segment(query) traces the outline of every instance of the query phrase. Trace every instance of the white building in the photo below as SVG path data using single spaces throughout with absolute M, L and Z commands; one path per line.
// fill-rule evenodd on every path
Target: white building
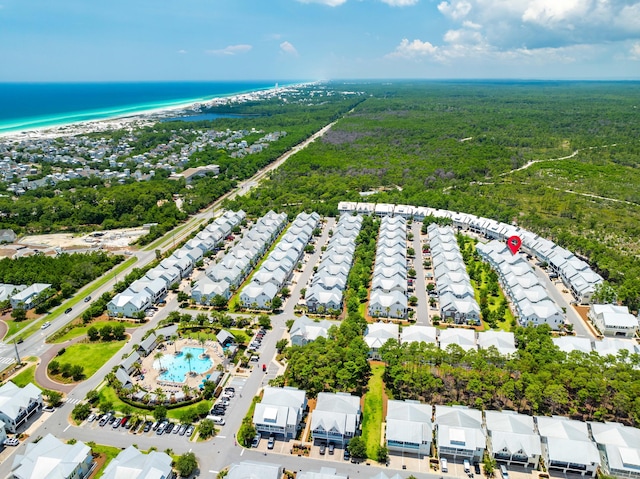
M 272 387 L 265 387 L 261 402 L 256 405 L 253 417 L 253 423 L 258 433 L 266 435 L 274 434 L 282 436 L 286 439 L 295 438 L 307 405 L 306 392 L 295 388 L 289 387 L 280 388 Z
M 636 335 L 639 326 L 638 319 L 629 312 L 628 307 L 609 304 L 592 304 L 588 313 L 588 317 L 596 328 L 605 336 L 632 338 Z
M 495 347 L 501 355 L 508 356 L 516 352 L 514 333 L 510 332 L 489 330 L 480 332 L 477 335 L 478 346 L 482 349 L 488 349 L 491 347 Z
M 329 330 L 331 326 L 337 326 L 340 322 L 327 320 L 315 321 L 305 316 L 303 316 L 296 319 L 293 324 L 290 331 L 290 338 L 292 345 L 301 346 L 320 337 L 327 338 Z
M 391 339 L 397 342 L 399 333 L 399 325 L 392 323 L 373 323 L 368 325 L 364 337 L 365 342 L 369 348 L 369 357 L 376 359 L 380 359 L 379 350 L 387 341 Z
M 313 440 L 328 443 L 332 443 L 340 447 L 346 445 L 355 435 L 360 423 L 361 415 L 360 403 L 361 398 L 357 396 L 353 396 L 347 393 L 330 393 L 322 392 L 318 394 L 316 407 L 312 413 L 311 422 L 311 427 Z
M 538 466 L 541 455 L 541 438 L 536 432 L 533 417 L 527 415 L 519 414 L 514 411 L 485 411 L 485 416 L 487 435 L 487 450 L 497 461 L 504 462 L 508 465 L 516 465 L 534 468 Z
M 640 478 L 640 429 L 622 425 L 622 424 L 610 422 L 603 423 L 595 422 L 589 422 L 591 430 L 592 436 L 601 454 L 602 459 L 601 464 L 604 474 L 611 475 L 620 478 L 629 478 L 636 479 Z
M 468 459 L 479 463 L 482 459 L 486 444 L 485 434 L 483 428 L 482 411 L 471 409 L 464 406 L 444 406 L 436 405 L 435 418 L 437 450 L 440 457 L 445 456 L 460 460 L 461 459 Z
M 18 432 L 26 423 L 29 418 L 43 407 L 42 391 L 31 382 L 22 388 L 19 387 L 9 380 L 4 385 L 0 386 L 0 420 L 5 423 L 6 430 L 12 433 Z
M 151 451 L 147 454 L 143 454 L 135 446 L 130 446 L 119 453 L 107 466 L 103 472 L 102 479 L 169 479 L 173 477 L 172 466 L 172 458 L 164 452 Z
M 95 466 L 90 447 L 79 441 L 72 445 L 64 443 L 52 435 L 48 434 L 39 441 L 28 443 L 24 454 L 16 454 L 11 470 L 13 479 L 83 479 L 89 476 Z
M 424 456 L 430 454 L 433 431 L 432 417 L 433 409 L 431 405 L 422 404 L 417 401 L 403 400 L 405 401 L 389 400 L 387 404 L 386 429 L 386 441 L 388 449 L 391 452 Z
M 236 464 L 232 464 L 229 469 L 225 479 L 281 479 L 283 472 L 282 466 L 276 464 L 254 461 L 243 461 Z

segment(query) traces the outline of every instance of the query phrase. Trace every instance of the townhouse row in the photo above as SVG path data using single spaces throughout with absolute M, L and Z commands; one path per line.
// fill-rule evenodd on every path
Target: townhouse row
M 542 464 L 546 469 L 594 477 L 600 467 L 605 474 L 628 478 L 640 478 L 640 429 L 616 423 L 583 422 L 562 417 L 530 416 L 511 411 L 482 411 L 462 406 L 431 405 L 409 400 L 388 400 L 385 422 L 385 442 L 390 453 L 422 457 L 431 455 L 480 463 L 483 459 L 485 451 L 496 460 L 509 466 L 537 468 Z M 332 444 L 343 448 L 358 434 L 362 418 L 361 398 L 349 393 L 318 393 L 317 401 L 310 418 L 311 442 L 318 444 Z M 295 388 L 266 387 L 261 402 L 256 405 L 252 423 L 260 435 L 273 435 L 285 440 L 293 439 L 303 429 L 308 410 L 306 392 Z
M 230 235 L 234 227 L 238 226 L 245 218 L 246 214 L 242 211 L 237 212 L 227 211 L 170 256 L 161 261 L 159 265 L 149 270 L 143 278 L 135 281 L 124 291 L 116 295 L 107 305 L 108 315 L 113 316 L 119 316 L 131 318 L 144 313 L 145 310 L 163 300 L 172 285 L 187 277 L 191 274 L 196 263 L 202 259 L 206 253 L 210 252 L 217 248 L 224 239 Z
M 342 215 L 339 220 L 328 243 L 317 268 L 305 293 L 305 302 L 309 312 L 320 313 L 331 311 L 342 311 L 344 292 L 346 288 L 348 275 L 351 269 L 356 245 L 356 239 L 359 235 L 362 224 L 362 216 Z
M 372 317 L 381 317 L 401 319 L 406 317 L 408 304 L 407 293 L 408 289 L 407 248 L 406 220 L 401 217 L 383 216 L 379 231 L 368 309 L 369 313 Z
M 440 227 L 432 222 L 427 229 L 429 245 L 437 292 L 439 297 L 440 315 L 443 320 L 451 319 L 455 324 L 465 324 L 480 325 L 480 309 L 475 297 L 466 268 L 453 229 L 449 227 Z
M 320 216 L 315 212 L 310 214 L 300 213 L 262 265 L 254 274 L 250 283 L 244 287 L 240 294 L 240 301 L 243 308 L 260 309 L 271 309 L 274 298 L 291 278 L 296 267 L 303 257 L 305 252 L 305 248 L 311 239 L 314 231 L 319 226 Z
M 192 289 L 192 297 L 198 304 L 211 305 L 216 295 L 228 300 L 250 273 L 287 224 L 287 216 L 283 213 L 277 214 L 270 210 L 266 215 L 260 218 L 224 256 L 221 260 L 207 269 L 203 278 L 199 279 Z
M 558 275 L 579 304 L 589 304 L 596 286 L 602 282 L 603 278 L 591 269 L 586 262 L 569 251 L 550 241 L 520 227 L 465 213 L 461 213 L 427 207 L 417 207 L 410 205 L 397 205 L 366 203 L 340 202 L 338 206 L 339 213 L 375 214 L 379 216 L 393 215 L 422 222 L 426 217 L 447 218 L 452 221 L 453 227 L 461 231 L 469 231 L 489 239 L 494 239 L 504 243 L 511 236 L 519 236 L 522 241 L 522 248 L 526 253 L 536 257 L 539 261 L 547 263 L 553 273 Z
M 498 241 L 493 240 L 486 244 L 478 244 L 476 250 L 484 261 L 488 262 L 497 273 L 499 282 L 503 290 L 510 299 L 513 311 L 521 325 L 534 325 L 547 324 L 554 330 L 560 330 L 564 323 L 564 314 L 555 302 L 549 296 L 546 289 L 542 284 L 533 269 L 521 255 L 515 255 L 510 252 L 505 244 Z

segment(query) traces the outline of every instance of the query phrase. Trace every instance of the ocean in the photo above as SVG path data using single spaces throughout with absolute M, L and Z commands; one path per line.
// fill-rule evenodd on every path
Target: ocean
M 97 120 L 138 113 L 149 110 L 206 101 L 213 98 L 272 88 L 276 85 L 276 81 L 256 81 L 254 82 L 187 82 L 121 83 L 0 83 L 0 133 L 7 133 L 92 120 Z M 296 83 L 292 81 L 283 84 L 290 85 Z

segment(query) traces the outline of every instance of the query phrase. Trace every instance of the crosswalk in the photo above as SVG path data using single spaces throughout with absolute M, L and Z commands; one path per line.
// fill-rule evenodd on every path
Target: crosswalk
M 81 399 L 69 398 L 68 397 L 65 401 L 65 403 L 72 405 L 75 405 L 81 403 L 82 401 Z
M 6 364 L 8 365 L 13 363 L 17 361 L 16 360 L 15 357 L 0 357 L 0 364 Z

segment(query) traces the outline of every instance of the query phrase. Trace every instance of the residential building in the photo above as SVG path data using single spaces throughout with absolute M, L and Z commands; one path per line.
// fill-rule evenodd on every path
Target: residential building
M 12 243 L 17 239 L 17 235 L 15 233 L 12 229 L 0 229 L 0 244 L 3 243 Z
M 446 350 L 448 346 L 454 344 L 467 351 L 477 348 L 476 341 L 475 330 L 470 329 L 452 328 L 447 328 L 449 329 L 440 330 L 438 338 L 440 349 Z
M 336 468 L 328 467 L 323 467 L 318 471 L 300 471 L 295 478 L 300 479 L 349 479 L 349 475 L 338 474 Z
M 437 344 L 437 328 L 430 326 L 413 325 L 404 327 L 403 328 L 400 335 L 400 343 L 423 342 L 430 344 Z
M 46 295 L 47 290 L 51 289 L 51 284 L 35 283 L 30 286 L 20 291 L 11 297 L 10 300 L 11 307 L 15 309 L 21 308 L 22 309 L 31 309 L 41 302 L 47 299 L 50 295 Z M 52 290 L 50 294 L 54 294 Z
M 0 421 L 4 422 L 6 430 L 12 433 L 16 433 L 23 429 L 28 420 L 32 416 L 43 407 L 43 402 L 41 390 L 32 383 L 28 384 L 21 389 L 11 381 L 7 381 L 4 385 L 0 386 Z
M 399 333 L 399 325 L 392 323 L 384 323 L 381 322 L 377 323 L 373 323 L 368 325 L 363 339 L 369 348 L 369 358 L 380 360 L 379 350 L 384 344 L 391 339 L 398 343 Z
M 130 446 L 119 453 L 107 466 L 103 471 L 102 479 L 171 479 L 175 477 L 171 467 L 173 459 L 167 454 L 163 452 L 151 451 L 147 454 L 143 454 L 134 446 Z
M 409 400 L 399 401 L 390 399 L 387 404 L 386 429 L 386 442 L 389 451 L 394 453 L 413 454 L 420 456 L 430 455 L 433 432 L 433 426 L 432 422 L 433 410 L 432 406 Z
M 639 322 L 638 318 L 629 312 L 628 307 L 610 304 L 592 304 L 587 315 L 588 317 L 601 334 L 605 336 L 631 338 L 635 336 L 639 327 Z
M 477 339 L 478 347 L 482 349 L 488 349 L 491 347 L 495 347 L 500 354 L 504 356 L 508 356 L 514 354 L 516 351 L 514 334 L 512 332 L 488 330 L 477 333 Z
M 137 351 L 141 355 L 145 357 L 149 355 L 164 338 L 160 338 L 153 332 L 152 332 L 142 340 L 139 345 Z
M 589 422 L 592 436 L 601 455 L 601 467 L 604 474 L 620 478 L 627 478 L 636 479 L 640 478 L 640 429 L 627 426 L 613 422 Z
M 11 470 L 13 479 L 49 479 L 53 477 L 57 479 L 83 479 L 89 476 L 95 467 L 90 447 L 79 441 L 72 444 L 66 444 L 50 434 L 46 434 L 40 441 L 27 443 L 24 454 L 15 454 Z M 50 475 L 55 472 L 55 476 Z
M 319 321 L 315 321 L 305 316 L 301 316 L 294 321 L 289 334 L 292 345 L 297 346 L 303 346 L 309 342 L 321 337 L 327 338 L 329 329 L 333 326 L 339 325 L 339 322 L 326 320 Z
M 439 457 L 451 457 L 455 460 L 466 459 L 477 462 L 481 462 L 486 446 L 486 440 L 483 428 L 482 411 L 468 408 L 464 406 L 445 406 L 435 405 L 435 412 L 436 442 Z
M 145 289 L 139 292 L 137 292 L 130 288 L 116 295 L 107 305 L 107 309 L 109 316 L 114 317 L 119 316 L 131 318 L 144 311 L 153 305 L 153 297 L 152 293 Z
M 298 430 L 301 426 L 302 419 L 307 407 L 306 391 L 290 387 L 276 388 L 278 387 L 265 387 L 262 400 L 256 406 L 253 417 L 253 423 L 257 432 L 268 436 L 272 434 L 280 436 L 286 440 L 295 438 Z
M 539 434 L 542 438 L 543 452 L 542 456 L 546 469 L 561 470 L 564 474 L 571 473 L 594 477 L 600 464 L 600 455 L 596 446 L 591 440 L 586 423 L 558 416 L 549 417 L 535 416 Z
M 242 462 L 232 464 L 229 468 L 225 479 L 282 479 L 283 467 L 279 465 L 270 463 L 254 461 L 242 461 Z
M 312 437 L 314 442 L 319 442 L 332 443 L 340 447 L 345 446 L 356 434 L 360 425 L 361 415 L 360 403 L 361 398 L 357 396 L 353 396 L 347 393 L 334 393 L 320 392 L 317 398 L 316 407 L 312 413 L 311 423 Z
M 574 351 L 579 351 L 585 354 L 589 354 L 593 350 L 591 341 L 589 338 L 572 336 L 563 336 L 559 337 L 553 337 L 552 340 L 555 345 L 562 351 L 568 354 Z
M 537 468 L 541 455 L 541 438 L 536 432 L 533 417 L 527 415 L 519 414 L 514 411 L 502 410 L 504 411 L 485 411 L 485 416 L 487 436 L 487 450 L 497 461 L 512 465 Z

